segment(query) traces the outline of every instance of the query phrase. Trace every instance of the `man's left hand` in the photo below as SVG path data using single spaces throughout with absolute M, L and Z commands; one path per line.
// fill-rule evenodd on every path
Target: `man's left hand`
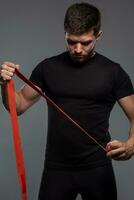
M 115 160 L 127 160 L 131 158 L 134 154 L 134 141 L 130 140 L 125 141 L 127 142 L 123 142 L 116 140 L 114 140 L 110 142 L 106 145 L 107 155 L 109 157 L 110 157 Z

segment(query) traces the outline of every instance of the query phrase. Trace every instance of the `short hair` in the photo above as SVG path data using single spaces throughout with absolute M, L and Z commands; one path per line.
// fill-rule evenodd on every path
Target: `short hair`
M 65 15 L 64 24 L 64 31 L 73 34 L 81 34 L 86 33 L 93 30 L 95 35 L 99 32 L 101 25 L 101 15 L 99 9 L 94 6 L 88 3 L 84 3 L 84 2 L 82 3 L 76 3 L 70 6 L 67 10 Z

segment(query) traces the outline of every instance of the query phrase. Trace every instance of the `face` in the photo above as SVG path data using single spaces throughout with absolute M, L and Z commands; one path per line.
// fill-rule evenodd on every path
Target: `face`
M 72 59 L 77 62 L 83 62 L 89 59 L 93 52 L 97 41 L 100 37 L 102 33 L 101 30 L 96 37 L 94 34 L 94 31 L 92 31 L 79 35 L 72 34 L 70 33 L 66 33 L 66 38 L 67 48 L 69 52 Z

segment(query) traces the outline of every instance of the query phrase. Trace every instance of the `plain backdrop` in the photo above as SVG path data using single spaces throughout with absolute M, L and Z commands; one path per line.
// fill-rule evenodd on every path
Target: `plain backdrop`
M 30 0 L 0 0 L 0 63 L 7 60 L 20 64 L 21 71 L 28 77 L 30 76 L 31 72 L 38 63 L 45 58 L 61 53 L 65 50 L 65 43 L 63 25 L 64 17 L 67 7 L 76 2 L 80 2 L 81 1 L 63 0 L 40 0 L 36 1 Z M 100 53 L 121 64 L 130 76 L 133 83 L 134 83 L 133 57 L 134 39 L 133 40 L 134 33 L 134 11 L 134 0 L 90 0 L 92 1 L 85 1 L 93 4 L 99 8 L 102 14 L 102 25 L 103 35 L 101 41 L 98 42 L 96 50 Z M 43 167 L 47 128 L 47 110 L 46 103 L 42 98 L 41 100 L 26 112 L 26 113 L 19 117 L 19 121 L 21 132 L 22 143 L 24 154 L 27 177 L 28 195 L 28 200 L 37 200 L 38 193 Z M 0 200 L 21 200 L 20 192 L 16 170 L 16 166 L 14 152 L 9 114 L 4 108 L 0 97 Z M 113 161 L 114 168 L 117 182 L 118 194 L 118 200 L 134 200 L 134 174 L 133 170 L 134 166 L 134 157 L 130 160 L 121 162 Z M 128 120 L 124 113 L 117 103 L 112 111 L 110 119 L 110 130 L 112 139 L 118 139 L 123 141 L 127 139 L 130 125 Z M 15 76 L 16 89 L 18 89 L 24 84 Z M 79 195 L 77 199 L 78 200 L 82 199 Z

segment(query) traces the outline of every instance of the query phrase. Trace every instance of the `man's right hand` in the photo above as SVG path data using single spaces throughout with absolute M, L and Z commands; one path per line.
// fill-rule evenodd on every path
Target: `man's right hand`
M 28 85 L 27 84 L 22 87 L 21 87 L 19 91 L 15 92 L 16 106 L 16 110 L 18 115 L 21 115 L 23 113 L 31 106 L 36 102 L 39 100 L 40 96 L 35 90 Z M 1 85 L 6 85 L 5 83 L 12 79 L 13 76 L 15 72 L 16 67 L 18 69 L 19 69 L 19 65 L 11 62 L 6 61 L 5 63 L 4 61 L 0 68 L 0 81 L 2 82 Z M 7 91 L 7 87 L 2 87 L 2 89 L 1 91 L 3 103 L 6 109 L 9 110 L 8 102 Z M 36 87 L 40 90 L 41 90 L 37 85 Z
M 5 83 L 6 82 L 12 79 L 13 76 L 15 72 L 16 67 L 18 69 L 19 69 L 19 65 L 17 64 L 15 64 L 11 62 L 6 61 L 4 62 L 3 62 L 0 68 L 0 75 L 1 81 L 2 79 Z

